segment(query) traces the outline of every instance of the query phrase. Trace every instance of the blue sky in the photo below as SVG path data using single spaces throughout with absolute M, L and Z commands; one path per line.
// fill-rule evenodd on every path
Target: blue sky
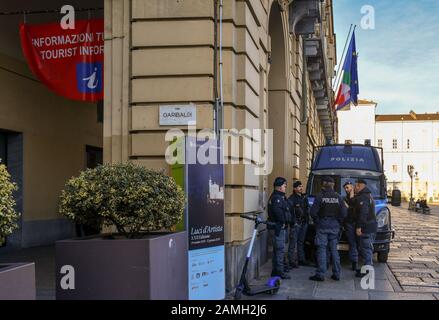
M 377 113 L 408 113 L 411 109 L 418 113 L 433 112 L 439 111 L 439 0 L 334 0 L 334 16 L 335 30 L 337 37 L 337 59 L 340 60 L 347 34 L 351 23 L 357 25 L 356 33 L 357 47 L 359 54 L 359 68 L 360 98 L 373 100 L 378 102 Z M 362 30 L 361 25 L 361 20 L 363 16 L 360 9 L 365 5 L 372 5 L 375 10 L 375 30 Z

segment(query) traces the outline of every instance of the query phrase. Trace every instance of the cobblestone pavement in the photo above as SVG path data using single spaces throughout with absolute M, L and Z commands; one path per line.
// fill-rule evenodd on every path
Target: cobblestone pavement
M 375 290 L 363 290 L 360 285 L 360 279 L 354 277 L 346 257 L 342 255 L 342 273 L 341 280 L 337 282 L 331 280 L 329 270 L 325 282 L 315 283 L 307 278 L 314 273 L 314 268 L 306 267 L 301 267 L 290 272 L 292 279 L 283 281 L 280 289 L 277 295 L 261 295 L 250 298 L 263 299 L 330 299 L 353 300 L 439 300 L 439 206 L 432 206 L 431 216 L 406 210 L 408 205 L 404 204 L 400 207 L 390 207 L 392 214 L 392 221 L 396 236 L 391 246 L 388 264 L 380 264 L 375 259 Z M 262 267 L 260 284 L 270 276 L 271 266 L 271 260 Z
M 432 206 L 431 214 L 427 215 L 407 210 L 408 205 L 404 204 L 400 207 L 390 207 L 392 213 L 393 227 L 396 232 L 396 236 L 393 242 L 388 261 L 388 265 L 401 287 L 403 292 L 430 292 L 439 295 L 439 206 Z
M 307 279 L 316 270 L 311 267 L 301 267 L 290 272 L 292 280 L 284 280 L 277 295 L 259 295 L 252 298 L 259 299 L 321 299 L 372 300 L 407 299 L 439 300 L 439 206 L 433 206 L 431 215 L 425 215 L 408 211 L 405 203 L 400 207 L 391 207 L 393 227 L 396 232 L 396 236 L 392 244 L 388 264 L 381 264 L 375 261 L 375 290 L 362 290 L 360 284 L 360 279 L 354 277 L 354 273 L 350 269 L 346 256 L 342 256 L 343 264 L 342 277 L 338 283 L 329 278 L 331 272 L 328 272 L 326 282 L 316 283 Z M 54 278 L 54 246 L 25 249 L 14 252 L 0 252 L 0 262 L 35 262 L 36 270 L 37 299 L 55 299 Z M 264 283 L 271 273 L 271 260 L 261 268 L 259 283 Z

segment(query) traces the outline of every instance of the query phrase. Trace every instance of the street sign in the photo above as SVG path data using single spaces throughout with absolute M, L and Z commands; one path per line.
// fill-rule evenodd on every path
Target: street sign
M 196 124 L 196 106 L 192 104 L 187 105 L 160 105 L 159 116 L 159 124 L 163 126 L 174 126 L 183 125 Z

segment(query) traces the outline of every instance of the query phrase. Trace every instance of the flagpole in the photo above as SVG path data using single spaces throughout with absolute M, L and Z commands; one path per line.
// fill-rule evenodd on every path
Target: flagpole
M 342 67 L 344 63 L 346 57 L 345 55 L 348 43 L 349 43 L 349 39 L 351 38 L 351 31 L 354 32 L 356 28 L 356 25 L 351 24 L 350 27 L 346 40 L 342 54 L 340 62 L 338 65 L 334 84 L 333 89 L 335 91 L 337 90 L 340 84 L 341 77 L 340 70 Z M 352 31 L 352 29 L 353 25 L 354 27 Z
M 336 78 L 335 76 L 333 90 L 337 90 L 339 84 L 340 76 L 340 70 L 343 66 L 346 56 L 345 56 L 348 43 L 351 36 L 351 32 L 354 25 L 352 24 L 351 23 L 346 39 L 341 57 L 341 58 L 337 67 Z

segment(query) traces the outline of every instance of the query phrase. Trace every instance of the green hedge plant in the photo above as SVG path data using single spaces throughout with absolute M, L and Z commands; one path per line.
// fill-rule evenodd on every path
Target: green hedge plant
M 0 244 L 3 244 L 7 236 L 11 234 L 14 230 L 18 228 L 17 222 L 20 216 L 20 214 L 15 210 L 16 204 L 15 200 L 12 193 L 18 189 L 16 184 L 11 181 L 11 177 L 6 168 L 5 164 L 0 164 Z
M 93 169 L 88 169 L 80 173 L 79 177 L 74 177 L 69 180 L 61 194 L 59 212 L 78 223 L 97 228 L 104 226 L 115 226 L 118 232 L 129 238 L 138 238 L 142 233 L 161 230 L 168 230 L 182 219 L 185 202 L 185 196 L 183 190 L 176 183 L 174 179 L 159 171 L 150 170 L 138 165 L 129 163 L 127 164 L 103 165 Z

